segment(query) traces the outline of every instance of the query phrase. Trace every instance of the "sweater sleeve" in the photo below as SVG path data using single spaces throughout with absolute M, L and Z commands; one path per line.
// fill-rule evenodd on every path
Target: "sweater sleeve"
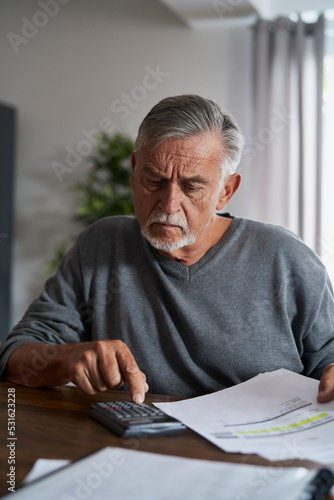
M 89 333 L 86 326 L 89 325 L 89 315 L 92 314 L 84 297 L 80 253 L 80 235 L 78 240 L 62 261 L 56 274 L 47 280 L 43 291 L 39 297 L 33 301 L 19 323 L 14 327 L 1 347 L 0 354 L 0 374 L 3 378 L 9 357 L 19 346 L 32 342 L 41 342 L 51 344 L 62 344 L 89 340 Z
M 332 285 L 326 272 L 323 290 L 319 298 L 319 302 L 315 317 L 309 328 L 304 335 L 303 342 L 303 348 L 302 359 L 304 366 L 303 374 L 308 375 L 317 379 L 321 378 L 324 368 L 329 364 L 334 362 L 334 305 Z

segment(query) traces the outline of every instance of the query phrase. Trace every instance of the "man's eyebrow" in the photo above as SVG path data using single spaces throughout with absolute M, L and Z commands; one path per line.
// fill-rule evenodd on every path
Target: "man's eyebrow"
M 155 168 L 148 165 L 144 165 L 142 170 L 152 175 L 157 176 L 162 178 L 163 177 L 159 171 L 160 170 L 155 169 Z
M 196 176 L 184 177 L 183 176 L 182 181 L 187 182 L 191 182 L 197 184 L 201 184 L 205 185 L 209 183 L 208 182 L 207 180 L 201 176 L 195 175 Z M 143 171 L 156 177 L 163 179 L 166 177 L 160 173 L 160 171 L 148 165 L 144 165 L 143 167 Z
M 204 178 L 200 176 L 194 176 L 190 177 L 183 177 L 184 181 L 189 182 L 191 182 L 197 184 L 202 184 L 204 185 L 208 184 L 208 181 Z

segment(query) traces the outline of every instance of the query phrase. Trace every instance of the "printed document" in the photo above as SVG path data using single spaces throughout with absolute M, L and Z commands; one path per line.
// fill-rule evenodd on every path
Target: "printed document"
M 231 464 L 213 461 L 184 458 L 118 448 L 107 447 L 20 489 L 15 492 L 15 500 L 104 500 L 108 499 L 125 500 L 182 500 L 186 499 L 197 500 L 298 500 L 302 498 L 323 500 L 334 479 L 324 471 L 312 471 L 302 468 L 262 467 L 240 464 Z M 319 496 L 319 484 L 324 482 L 324 472 L 326 476 L 326 486 Z M 13 499 L 12 493 L 4 499 Z M 313 496 L 314 491 L 318 492 L 317 497 Z
M 171 403 L 154 403 L 158 408 L 177 419 L 227 452 L 256 453 L 270 460 L 305 459 L 324 464 L 334 469 L 334 401 L 322 404 L 317 403 L 318 381 L 280 368 L 276 371 L 259 375 L 241 384 L 204 396 Z

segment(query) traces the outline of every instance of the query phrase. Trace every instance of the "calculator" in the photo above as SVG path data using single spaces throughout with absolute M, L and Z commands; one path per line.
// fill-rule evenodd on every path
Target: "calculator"
M 177 420 L 165 414 L 161 410 L 143 403 L 139 403 L 120 401 L 115 402 L 103 402 L 91 404 L 89 415 L 123 438 L 143 437 L 147 436 L 166 435 L 180 434 L 186 431 L 186 426 Z

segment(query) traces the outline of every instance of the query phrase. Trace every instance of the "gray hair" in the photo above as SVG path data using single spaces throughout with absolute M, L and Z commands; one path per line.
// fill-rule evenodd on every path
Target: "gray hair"
M 244 140 L 239 128 L 233 116 L 219 107 L 215 102 L 197 95 L 188 94 L 165 98 L 155 105 L 146 116 L 140 126 L 135 144 L 137 153 L 142 148 L 148 146 L 157 147 L 167 140 L 193 136 L 205 133 L 219 133 L 222 139 L 222 184 L 226 181 L 227 177 L 235 172 L 240 160 L 244 144 Z

